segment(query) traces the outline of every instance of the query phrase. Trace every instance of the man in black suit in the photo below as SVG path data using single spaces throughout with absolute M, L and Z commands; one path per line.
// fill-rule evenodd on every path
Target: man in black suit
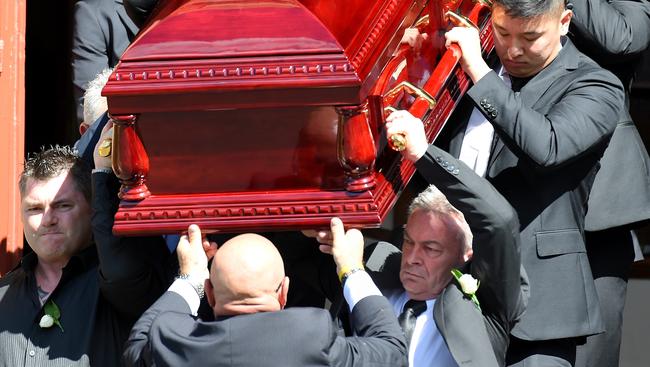
M 337 335 L 337 328 L 326 310 L 314 308 L 294 308 L 283 310 L 287 297 L 289 278 L 285 276 L 282 258 L 273 244 L 262 236 L 251 234 L 240 235 L 226 242 L 215 254 L 211 271 L 207 270 L 208 258 L 203 250 L 213 251 L 206 242 L 202 243 L 200 229 L 195 225 L 189 226 L 189 235 L 181 238 L 177 250 L 181 275 L 168 290 L 137 322 L 127 343 L 124 360 L 130 365 L 178 366 L 186 365 L 212 366 L 399 366 L 406 365 L 406 347 L 400 328 L 387 300 L 383 297 L 361 265 L 363 253 L 363 238 L 358 230 L 350 230 L 346 233 L 340 220 L 334 217 L 331 227 L 334 236 L 333 247 L 326 249 L 332 253 L 342 282 L 346 299 L 349 303 L 356 337 L 346 338 Z M 217 321 L 209 322 L 198 321 L 191 315 L 196 313 L 203 288 Z
M 521 271 L 519 248 L 519 226 L 515 212 L 508 202 L 484 179 L 439 148 L 428 144 L 422 122 L 405 111 L 397 111 L 387 118 L 387 135 L 402 134 L 406 137 L 407 145 L 404 156 L 415 163 L 418 170 L 431 185 L 417 196 L 411 204 L 405 229 L 401 257 L 398 250 L 388 243 L 380 242 L 366 263 L 382 292 L 390 301 L 396 314 L 400 315 L 409 345 L 409 366 L 504 366 L 510 331 L 524 312 L 528 295 L 526 277 Z M 328 232 L 305 232 L 322 243 L 329 243 L 332 237 Z M 465 275 L 457 281 L 452 273 L 454 267 Z M 411 328 L 405 319 L 412 308 L 414 315 Z M 479 281 L 478 290 L 472 288 L 473 279 Z
M 522 261 L 530 279 L 531 297 L 524 318 L 513 328 L 507 363 L 511 365 L 543 366 L 573 365 L 577 346 L 586 336 L 604 332 L 598 300 L 585 249 L 584 226 L 588 195 L 598 166 L 598 161 L 614 129 L 620 107 L 624 104 L 624 95 L 619 80 L 579 52 L 566 37 L 572 15 L 562 0 L 495 0 L 492 12 L 492 22 L 496 53 L 502 66 L 492 70 L 482 58 L 477 30 L 469 28 L 454 28 L 446 34 L 446 44 L 457 43 L 462 50 L 461 65 L 474 84 L 450 121 L 460 121 L 446 132 L 448 140 L 438 142 L 480 174 L 485 176 L 516 210 L 521 227 Z
M 587 215 L 585 221 L 587 253 L 594 278 L 606 333 L 588 337 L 586 344 L 578 348 L 577 366 L 602 367 L 618 365 L 627 282 L 630 266 L 635 258 L 635 246 L 640 254 L 639 245 L 634 243 L 632 229 L 650 217 L 650 158 L 629 113 L 629 94 L 634 74 L 644 52 L 650 44 L 650 2 L 643 0 L 572 0 L 574 14 L 569 35 L 581 51 L 612 72 L 621 80 L 626 92 L 626 104 L 619 114 L 615 131 L 601 161 L 601 166 L 590 193 Z

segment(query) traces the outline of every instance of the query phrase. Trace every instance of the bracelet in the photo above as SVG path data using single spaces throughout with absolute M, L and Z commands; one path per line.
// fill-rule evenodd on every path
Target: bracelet
M 342 285 L 346 279 L 351 275 L 356 272 L 361 271 L 365 271 L 365 269 L 362 264 L 361 264 L 349 267 L 342 267 L 339 272 L 338 275 L 340 281 Z
M 113 173 L 113 170 L 109 168 L 93 168 L 91 172 L 92 174 L 97 173 L 105 173 L 109 174 Z
M 181 279 L 187 281 L 194 289 L 197 293 L 201 300 L 204 296 L 205 292 L 204 291 L 204 282 L 201 282 L 197 281 L 198 279 L 190 274 L 180 274 L 175 278 L 177 279 Z

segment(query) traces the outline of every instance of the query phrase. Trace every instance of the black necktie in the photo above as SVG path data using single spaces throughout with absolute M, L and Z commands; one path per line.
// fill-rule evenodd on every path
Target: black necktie
M 416 318 L 421 314 L 427 309 L 427 305 L 425 301 L 410 300 L 404 305 L 402 313 L 398 316 L 398 321 L 403 330 L 405 336 L 407 347 L 410 346 L 411 339 L 416 322 Z

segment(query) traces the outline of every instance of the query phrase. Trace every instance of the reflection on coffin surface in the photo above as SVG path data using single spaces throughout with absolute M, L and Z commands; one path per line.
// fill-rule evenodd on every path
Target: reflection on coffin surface
M 485 53 L 492 48 L 488 3 L 465 0 L 450 1 L 362 0 L 271 0 L 263 1 L 219 0 L 162 0 L 152 19 L 126 52 L 104 90 L 115 125 L 113 166 L 122 183 L 121 202 L 114 226 L 115 233 L 132 235 L 178 232 L 195 222 L 207 231 L 231 232 L 312 228 L 326 226 L 335 214 L 347 224 L 365 228 L 379 225 L 414 172 L 414 167 L 388 146 L 383 127 L 390 108 L 407 109 L 424 120 L 429 138 L 433 141 L 470 82 L 457 64 L 460 54 L 456 46 L 445 51 L 443 33 L 453 25 L 467 22 L 461 13 L 479 27 Z M 430 35 L 417 52 L 401 39 L 407 27 Z

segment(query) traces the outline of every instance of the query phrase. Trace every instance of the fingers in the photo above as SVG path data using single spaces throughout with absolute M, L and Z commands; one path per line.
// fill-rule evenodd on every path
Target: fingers
M 401 151 L 402 155 L 407 159 L 414 162 L 418 160 L 426 151 L 428 147 L 428 140 L 424 129 L 424 125 L 422 121 L 411 114 L 407 111 L 395 111 L 386 118 L 386 134 L 389 139 L 394 135 L 401 134 L 406 139 L 405 149 Z
M 332 255 L 332 246 L 326 244 L 322 244 L 319 246 L 319 250 L 323 253 L 327 254 Z
M 102 135 L 106 134 L 110 129 L 112 134 L 113 123 L 112 120 L 109 120 L 105 125 L 102 130 Z
M 207 256 L 208 260 L 212 259 L 216 253 L 218 249 L 218 247 L 217 243 L 212 241 L 208 241 L 206 238 L 203 242 L 203 249 Z
M 184 234 L 185 235 L 181 235 L 176 249 L 178 253 L 179 252 L 182 252 L 186 250 L 190 245 L 189 241 L 188 236 Z
M 349 242 L 354 243 L 363 243 L 364 239 L 362 233 L 357 229 L 349 229 L 346 235 Z

